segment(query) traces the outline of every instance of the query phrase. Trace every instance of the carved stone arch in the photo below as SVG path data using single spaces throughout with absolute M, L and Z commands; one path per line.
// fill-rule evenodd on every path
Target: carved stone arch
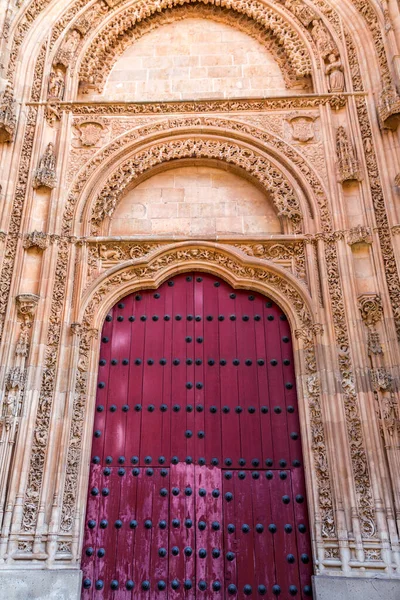
M 235 288 L 250 289 L 269 296 L 280 305 L 287 315 L 293 331 L 293 341 L 296 366 L 305 458 L 309 475 L 307 483 L 310 504 L 311 522 L 319 524 L 313 531 L 314 554 L 323 544 L 323 539 L 333 537 L 336 532 L 330 471 L 322 416 L 321 393 L 316 356 L 316 336 L 322 333 L 322 326 L 313 322 L 313 316 L 316 312 L 309 294 L 292 277 L 276 266 L 254 258 L 247 257 L 238 250 L 210 242 L 184 242 L 163 248 L 147 257 L 130 261 L 109 270 L 96 280 L 82 299 L 79 310 L 79 323 L 74 324 L 74 332 L 80 336 L 71 364 L 76 373 L 66 456 L 66 477 L 63 488 L 60 526 L 63 534 L 78 539 L 83 530 L 77 517 L 76 506 L 82 506 L 87 487 L 88 469 L 87 458 L 91 444 L 99 347 L 96 341 L 98 333 L 109 308 L 127 294 L 139 289 L 147 288 L 154 289 L 174 274 L 195 270 L 208 272 L 222 278 Z M 80 543 L 75 545 L 74 553 L 79 557 Z
M 295 22 L 278 6 L 272 7 L 257 1 L 250 5 L 242 0 L 164 0 L 149 2 L 142 0 L 129 6 L 124 5 L 103 21 L 83 47 L 78 67 L 80 84 L 84 91 L 91 88 L 101 92 L 110 71 L 118 56 L 135 40 L 152 29 L 172 20 L 181 19 L 200 10 L 199 14 L 207 13 L 208 18 L 219 20 L 243 30 L 263 43 L 274 55 L 284 74 L 285 80 L 289 87 L 302 85 L 312 75 L 312 43 L 300 24 Z
M 290 221 L 293 233 L 301 233 L 302 212 L 297 192 L 281 167 L 263 153 L 236 140 L 227 139 L 222 136 L 182 134 L 178 136 L 171 136 L 135 152 L 124 158 L 98 191 L 90 216 L 91 229 L 89 234 L 96 235 L 100 233 L 99 226 L 106 217 L 110 217 L 123 194 L 134 185 L 139 182 L 155 168 L 167 163 L 175 163 L 188 159 L 199 161 L 219 161 L 232 166 L 237 170 L 242 171 L 261 186 L 271 198 L 280 217 L 286 217 Z
M 118 201 L 128 186 L 137 185 L 153 169 L 179 159 L 195 158 L 212 160 L 216 158 L 242 170 L 268 192 L 269 178 L 276 173 L 280 187 L 275 188 L 272 197 L 278 212 L 291 220 L 293 232 L 300 231 L 300 227 L 308 233 L 322 230 L 331 231 L 331 218 L 324 186 L 312 167 L 293 147 L 271 133 L 239 121 L 221 118 L 190 117 L 161 121 L 151 128 L 141 127 L 125 134 L 98 153 L 80 172 L 69 195 L 64 217 L 64 233 L 78 233 L 75 211 L 79 214 L 78 222 L 82 224 L 82 235 L 97 234 L 103 220 L 111 215 Z M 218 153 L 217 142 L 225 145 L 226 151 L 222 157 Z M 202 147 L 193 145 L 193 139 L 203 140 Z M 212 151 L 208 152 L 205 143 L 209 137 Z M 141 163 L 134 170 L 132 160 L 138 162 L 140 158 Z M 264 165 L 270 165 L 257 176 L 258 170 Z M 91 223 L 92 230 L 87 229 L 87 222 Z M 279 194 L 285 192 L 285 197 Z

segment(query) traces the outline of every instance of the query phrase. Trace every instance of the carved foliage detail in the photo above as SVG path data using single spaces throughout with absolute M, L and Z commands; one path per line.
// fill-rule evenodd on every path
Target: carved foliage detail
M 87 50 L 81 64 L 79 78 L 86 86 L 93 87 L 101 91 L 110 68 L 118 55 L 122 53 L 127 44 L 132 43 L 132 38 L 137 38 L 138 24 L 143 22 L 147 24 L 150 17 L 174 7 L 190 4 L 189 0 L 159 0 L 155 2 L 140 0 L 134 6 L 116 14 L 96 36 Z M 295 30 L 291 28 L 286 20 L 276 12 L 256 1 L 252 2 L 251 6 L 241 0 L 197 0 L 193 3 L 203 4 L 220 7 L 226 12 L 233 11 L 237 13 L 240 21 L 240 16 L 245 15 L 264 29 L 264 37 L 271 37 L 276 44 L 278 57 L 283 54 L 286 62 L 290 69 L 289 79 L 301 79 L 310 75 L 311 71 L 311 62 L 306 46 Z M 283 64 L 282 60 L 278 61 Z
M 295 233 L 300 231 L 301 212 L 298 200 L 292 187 L 284 176 L 265 158 L 249 149 L 245 149 L 231 141 L 213 141 L 196 138 L 182 140 L 173 140 L 166 143 L 155 145 L 150 148 L 140 152 L 134 157 L 125 162 L 112 176 L 103 188 L 98 197 L 92 212 L 92 234 L 98 233 L 99 227 L 104 218 L 112 215 L 119 200 L 125 189 L 141 175 L 158 164 L 185 158 L 204 158 L 221 160 L 228 163 L 233 164 L 245 170 L 254 177 L 268 190 L 278 210 L 278 215 L 290 218 Z
M 4 90 L 0 95 L 0 142 L 9 142 L 13 140 L 16 126 L 16 118 L 15 103 L 11 86 L 7 84 Z

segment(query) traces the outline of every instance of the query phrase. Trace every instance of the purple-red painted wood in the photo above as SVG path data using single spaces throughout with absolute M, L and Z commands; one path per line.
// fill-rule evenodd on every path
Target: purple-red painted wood
M 82 560 L 85 583 L 81 598 L 113 600 L 243 598 L 251 588 L 251 597 L 267 597 L 274 597 L 273 585 L 280 585 L 280 598 L 298 597 L 306 600 L 305 586 L 309 586 L 312 572 L 311 550 L 290 327 L 280 308 L 262 295 L 232 288 L 224 282 L 203 272 L 177 275 L 154 290 L 142 290 L 122 299 L 109 313 L 102 334 L 88 501 Z M 206 551 L 204 559 L 198 555 L 201 549 Z M 269 525 L 276 525 L 276 532 L 270 530 Z M 205 591 L 198 586 L 205 581 Z

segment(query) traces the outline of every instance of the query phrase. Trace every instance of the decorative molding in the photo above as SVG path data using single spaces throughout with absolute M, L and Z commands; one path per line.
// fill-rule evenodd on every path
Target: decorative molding
M 92 118 L 96 114 L 96 118 L 104 116 L 155 115 L 166 115 L 188 113 L 226 113 L 281 110 L 306 109 L 314 109 L 320 106 L 330 105 L 332 109 L 340 109 L 346 106 L 348 97 L 366 96 L 364 92 L 360 93 L 326 94 L 307 94 L 296 96 L 289 96 L 247 99 L 235 98 L 223 100 L 219 99 L 185 101 L 141 102 L 105 102 L 97 101 L 84 103 L 71 101 L 38 103 L 47 107 L 56 106 L 58 111 L 72 112 L 76 116 L 86 116 Z
M 301 231 L 300 225 L 302 218 L 299 202 L 291 185 L 284 175 L 265 157 L 251 149 L 243 147 L 237 143 L 230 140 L 217 141 L 195 137 L 188 139 L 178 139 L 174 138 L 152 146 L 139 152 L 134 156 L 124 162 L 112 175 L 107 181 L 98 195 L 92 211 L 91 220 L 91 234 L 95 235 L 99 233 L 101 222 L 107 217 L 111 217 L 124 191 L 140 176 L 157 165 L 184 158 L 213 159 L 234 165 L 244 170 L 261 184 L 270 195 L 278 212 L 278 216 L 287 217 L 292 224 L 293 232 L 297 233 Z
M 365 99 L 357 98 L 356 101 L 357 112 L 365 151 L 366 169 L 369 181 L 369 188 L 371 191 L 381 251 L 384 267 L 386 281 L 395 321 L 397 336 L 400 341 L 400 283 L 396 260 L 394 254 L 384 196 L 375 153 L 369 116 Z
M 56 157 L 53 143 L 49 143 L 45 152 L 40 159 L 38 167 L 35 171 L 33 179 L 33 187 L 36 189 L 40 187 L 45 187 L 49 189 L 55 188 L 57 184 L 56 167 Z

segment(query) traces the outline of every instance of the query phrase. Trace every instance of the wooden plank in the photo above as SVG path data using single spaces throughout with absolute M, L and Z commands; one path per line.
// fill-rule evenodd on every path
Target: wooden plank
M 151 593 L 155 591 L 155 583 L 153 575 L 151 571 L 151 556 L 152 540 L 154 531 L 153 514 L 154 493 L 153 477 L 146 475 L 146 468 L 140 468 L 140 473 L 138 477 L 137 512 L 137 526 L 135 544 L 135 558 L 136 584 L 133 596 L 136 599 L 145 600 L 149 598 L 150 592 L 142 587 L 149 584 Z M 151 527 L 146 526 L 148 522 L 151 522 Z
M 144 345 L 146 322 L 140 319 L 143 313 L 141 293 L 132 294 L 132 311 L 128 318 L 129 326 L 132 332 L 131 339 L 131 345 L 129 359 L 129 373 L 128 404 L 129 408 L 127 415 L 127 434 L 125 444 L 125 455 L 132 465 L 137 465 L 139 460 L 142 423 L 142 411 L 143 367 Z M 136 300 L 137 296 L 141 300 Z
M 279 309 L 275 304 L 267 300 L 264 304 L 263 309 L 263 317 L 265 329 L 266 343 L 267 367 L 269 392 L 269 396 L 272 400 L 272 404 L 270 408 L 271 420 L 271 431 L 274 451 L 273 454 L 273 468 L 279 468 L 279 460 L 289 461 L 289 455 L 285 403 L 285 392 L 282 365 L 282 354 L 281 349 L 282 341 L 280 336 L 278 319 L 279 315 Z
M 226 283 L 222 282 L 218 289 L 218 331 L 220 352 L 219 357 L 219 366 L 221 386 L 221 428 L 223 463 L 229 459 L 232 465 L 238 466 L 241 457 L 239 415 L 236 411 L 241 402 L 238 391 L 238 368 L 233 365 L 233 360 L 238 356 L 236 325 L 238 321 L 229 319 L 237 314 L 236 295 Z M 236 298 L 231 298 L 232 293 Z
M 209 435 L 205 428 L 206 419 L 205 406 L 205 396 L 208 392 L 205 387 L 205 378 L 204 351 L 206 341 L 204 329 L 204 274 L 197 274 L 194 278 L 194 386 L 194 429 L 193 433 L 194 445 L 194 454 L 193 458 L 196 463 L 200 459 L 205 457 L 206 439 Z
M 258 372 L 255 339 L 254 320 L 254 312 L 255 295 L 242 292 L 236 297 L 237 315 L 237 344 L 240 363 L 238 370 L 239 376 L 238 380 L 240 404 L 243 410 L 240 414 L 240 430 L 241 452 L 242 456 L 246 461 L 246 468 L 261 467 L 262 457 L 260 418 L 258 395 Z
M 252 523 L 254 534 L 255 574 L 254 587 L 254 591 L 258 590 L 259 586 L 265 586 L 267 593 L 267 597 L 272 597 L 271 591 L 276 580 L 275 567 L 274 544 L 273 536 L 269 530 L 269 525 L 273 522 L 271 510 L 271 501 L 269 480 L 265 477 L 266 471 L 260 471 L 260 477 L 256 479 L 252 477 L 250 481 L 251 492 L 251 496 L 253 507 L 253 521 Z
M 171 424 L 171 457 L 177 457 L 179 461 L 184 461 L 186 456 L 186 440 L 185 436 L 186 426 L 186 344 L 185 340 L 186 334 L 186 281 L 182 278 L 175 278 L 175 284 L 173 287 L 173 328 L 172 351 L 172 369 L 171 392 L 172 405 Z

